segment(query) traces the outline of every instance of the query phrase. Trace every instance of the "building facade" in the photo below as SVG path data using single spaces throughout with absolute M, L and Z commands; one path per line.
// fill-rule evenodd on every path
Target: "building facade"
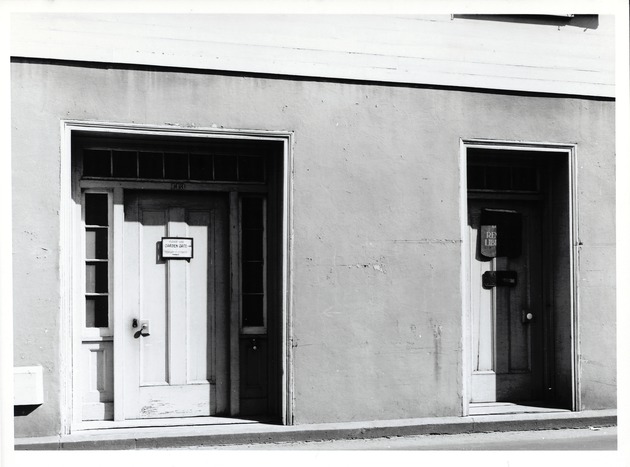
M 149 16 L 16 15 L 12 49 L 12 109 L 14 281 L 14 356 L 16 371 L 16 437 L 52 436 L 86 429 L 219 422 L 226 417 L 289 424 L 471 415 L 509 404 L 581 411 L 616 407 L 615 276 L 615 181 L 614 17 L 587 15 L 556 17 L 486 17 L 458 15 L 423 17 L 267 17 L 265 23 L 247 16 L 170 18 Z

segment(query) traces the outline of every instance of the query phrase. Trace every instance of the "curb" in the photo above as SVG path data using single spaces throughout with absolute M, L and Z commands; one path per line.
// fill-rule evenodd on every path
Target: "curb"
M 57 437 L 33 438 L 15 439 L 15 450 L 114 450 L 173 448 L 191 446 L 210 446 L 341 440 L 428 435 L 438 435 L 491 432 L 526 431 L 614 426 L 617 424 L 617 410 L 593 410 L 581 412 L 534 413 L 459 417 L 444 417 L 383 421 L 357 422 L 284 426 L 265 424 L 225 425 L 186 427 L 120 429 L 112 430 L 95 430 Z

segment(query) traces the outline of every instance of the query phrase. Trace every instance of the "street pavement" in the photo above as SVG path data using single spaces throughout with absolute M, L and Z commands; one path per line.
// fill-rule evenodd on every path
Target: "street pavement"
M 603 427 L 598 428 L 528 431 L 503 432 L 445 435 L 430 435 L 368 439 L 265 444 L 222 446 L 191 446 L 183 449 L 241 450 L 399 450 L 406 451 L 410 450 L 495 451 L 515 450 L 519 451 L 580 450 L 617 450 L 617 427 Z

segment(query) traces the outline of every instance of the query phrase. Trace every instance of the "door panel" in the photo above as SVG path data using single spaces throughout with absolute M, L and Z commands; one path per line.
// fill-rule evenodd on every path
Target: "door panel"
M 242 376 L 240 380 L 241 413 L 249 415 L 256 415 L 268 413 L 268 399 L 269 395 L 268 388 L 269 379 L 268 370 L 268 341 L 266 336 L 255 336 L 243 336 L 240 340 L 240 366 L 242 370 Z
M 227 411 L 228 389 L 228 267 L 229 261 L 227 197 L 219 194 L 150 193 L 128 192 L 125 196 L 123 320 L 124 324 L 124 418 L 152 418 L 214 415 Z M 193 237 L 193 258 L 189 260 L 179 259 L 162 259 L 160 252 L 161 238 L 168 237 Z M 148 335 L 141 334 L 141 325 L 148 320 Z M 138 320 L 138 327 L 132 327 L 133 319 Z
M 540 207 L 534 202 L 469 200 L 470 282 L 471 289 L 472 357 L 472 402 L 529 401 L 541 399 L 543 394 L 543 336 L 544 310 L 542 296 L 542 237 Z M 481 245 L 484 240 L 480 235 L 481 211 L 485 208 L 501 209 L 519 212 L 522 220 L 520 253 L 514 257 L 500 256 L 489 258 L 481 254 Z M 482 278 L 485 272 L 511 271 L 516 274 L 516 284 L 499 283 L 495 286 L 484 285 Z M 503 240 L 499 235 L 498 242 Z M 529 320 L 528 313 L 533 316 Z
M 163 310 L 166 310 L 167 294 L 166 283 L 163 279 L 166 275 L 166 263 L 158 259 L 157 248 L 162 237 L 167 236 L 167 227 L 168 213 L 167 209 L 155 210 L 144 209 L 140 212 L 139 235 L 137 246 L 139 264 L 140 294 L 138 298 L 141 312 L 134 315 L 137 319 L 149 319 L 151 327 L 151 339 L 138 339 L 140 364 L 140 385 L 155 385 L 168 383 L 168 373 L 166 353 L 168 338 L 166 316 Z
M 203 306 L 190 309 L 190 313 L 186 322 L 187 345 L 186 352 L 189 357 L 187 361 L 187 383 L 202 383 L 212 379 L 212 365 L 214 353 L 205 348 L 208 335 L 216 339 L 211 321 Z M 187 296 L 191 302 L 206 305 L 206 309 L 211 308 L 210 298 L 214 296 L 212 288 L 214 284 L 214 278 L 209 276 L 206 282 L 206 272 L 212 276 L 214 271 L 208 268 L 208 262 L 213 260 L 206 255 L 197 255 L 194 262 L 190 262 L 188 280 L 185 285 L 187 289 Z M 208 211 L 197 211 L 188 213 L 188 222 L 189 230 L 186 234 L 194 238 L 194 247 L 197 252 L 209 251 L 208 245 L 213 243 L 212 239 L 208 239 L 210 233 L 208 226 L 213 225 L 212 213 Z

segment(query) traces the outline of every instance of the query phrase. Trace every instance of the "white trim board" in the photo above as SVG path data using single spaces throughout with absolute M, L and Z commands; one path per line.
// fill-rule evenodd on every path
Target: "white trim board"
M 611 97 L 615 96 L 614 15 L 598 15 L 597 26 L 578 27 L 571 18 L 565 22 L 489 21 L 453 15 L 196 15 L 15 13 L 12 17 L 11 56 L 20 57 L 185 68 L 321 78 L 360 80 L 572 95 Z

